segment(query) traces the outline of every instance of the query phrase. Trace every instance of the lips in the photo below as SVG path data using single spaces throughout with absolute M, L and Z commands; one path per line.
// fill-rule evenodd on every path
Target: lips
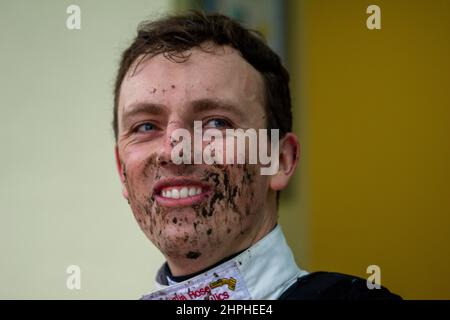
M 155 184 L 154 191 L 154 196 L 159 205 L 170 207 L 190 206 L 203 200 L 211 194 L 211 187 L 198 180 L 185 178 L 174 178 L 170 179 L 162 179 Z

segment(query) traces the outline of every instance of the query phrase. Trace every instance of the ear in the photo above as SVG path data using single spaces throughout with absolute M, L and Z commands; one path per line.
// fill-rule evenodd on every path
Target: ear
M 278 172 L 270 178 L 270 188 L 273 190 L 278 191 L 282 190 L 286 188 L 297 166 L 299 160 L 300 154 L 300 147 L 297 136 L 293 133 L 289 132 L 280 140 L 279 167 Z
M 115 147 L 115 153 L 116 165 L 119 175 L 122 186 L 122 193 L 125 199 L 128 200 L 128 191 L 126 185 L 126 174 L 124 169 L 125 169 L 120 157 L 117 145 Z

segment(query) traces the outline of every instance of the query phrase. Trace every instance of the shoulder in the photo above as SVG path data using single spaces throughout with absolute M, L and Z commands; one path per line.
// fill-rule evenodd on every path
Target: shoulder
M 350 275 L 328 272 L 314 272 L 300 278 L 280 296 L 279 300 L 401 300 L 401 297 L 392 293 L 387 289 L 383 287 L 379 289 L 369 289 L 367 286 L 367 280 Z

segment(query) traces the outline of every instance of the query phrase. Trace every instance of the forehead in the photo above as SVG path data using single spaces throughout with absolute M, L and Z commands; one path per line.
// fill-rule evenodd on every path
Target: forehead
M 129 70 L 122 83 L 119 100 L 119 117 L 132 104 L 140 102 L 149 102 L 161 104 L 171 107 L 180 106 L 194 100 L 206 98 L 223 99 L 245 107 L 250 112 L 259 112 L 263 110 L 256 110 L 256 106 L 263 107 L 263 82 L 261 74 L 243 58 L 237 50 L 227 46 L 208 48 L 207 52 L 196 47 L 186 52 L 191 55 L 185 62 L 175 62 L 168 59 L 161 54 L 144 60 L 137 68 L 133 75 L 134 65 Z

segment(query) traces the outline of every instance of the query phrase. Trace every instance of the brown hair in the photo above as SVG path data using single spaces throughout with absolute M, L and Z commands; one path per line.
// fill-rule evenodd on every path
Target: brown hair
M 289 86 L 289 74 L 283 66 L 279 57 L 265 42 L 258 32 L 245 28 L 235 21 L 221 14 L 206 14 L 195 10 L 186 14 L 170 16 L 156 21 L 144 22 L 139 25 L 136 37 L 130 47 L 123 52 L 115 84 L 114 95 L 114 113 L 113 126 L 116 142 L 118 137 L 118 103 L 122 81 L 130 68 L 136 60 L 135 69 L 144 57 L 150 57 L 160 54 L 175 62 L 184 62 L 190 57 L 186 52 L 193 47 L 198 47 L 207 50 L 203 45 L 206 41 L 219 45 L 228 45 L 238 50 L 246 61 L 262 74 L 265 86 L 265 108 L 267 119 L 267 129 L 280 129 L 280 138 L 292 130 L 292 123 L 291 100 Z

